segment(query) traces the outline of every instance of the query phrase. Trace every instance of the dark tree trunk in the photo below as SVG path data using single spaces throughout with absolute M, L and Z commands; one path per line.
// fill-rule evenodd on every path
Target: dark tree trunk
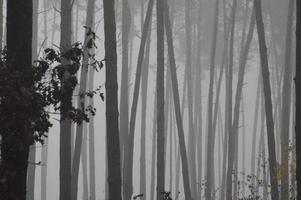
M 146 143 L 146 135 L 145 137 L 146 131 L 146 119 L 147 103 L 148 83 L 149 63 L 150 51 L 151 39 L 151 35 L 152 23 L 150 23 L 149 31 L 147 40 L 145 56 L 143 64 L 142 74 L 141 93 L 141 100 L 142 98 L 141 108 L 142 112 L 141 113 L 141 134 L 140 163 L 140 192 L 144 194 L 143 199 L 146 199 Z
M 281 199 L 289 199 L 289 143 L 290 123 L 290 119 L 291 115 L 290 114 L 292 90 L 292 62 L 292 40 L 293 36 L 292 32 L 293 26 L 294 4 L 294 0 L 289 0 L 288 14 L 287 23 L 286 42 L 284 70 L 284 76 L 282 94 L 282 103 L 281 126 L 281 163 L 284 174 L 282 175 L 281 182 Z
M 0 179 L 6 181 L 0 185 L 0 200 L 26 200 L 26 189 L 27 173 L 29 150 L 29 146 L 33 144 L 32 137 L 33 133 L 28 131 L 30 124 L 21 122 L 8 133 L 2 132 L 1 151 Z M 11 67 L 12 73 L 20 73 L 20 71 L 31 67 L 32 53 L 32 18 L 33 6 L 32 1 L 22 0 L 11 0 L 7 2 L 7 59 L 7 64 Z M 28 80 L 28 84 L 23 86 L 27 88 L 31 87 L 32 82 Z M 18 114 L 23 115 L 23 112 L 29 112 L 25 110 Z M 8 115 L 7 120 L 12 120 Z
M 163 200 L 163 194 L 165 191 L 164 187 L 165 185 L 165 155 L 164 151 L 165 147 L 165 137 L 164 126 L 165 122 L 164 115 L 164 1 L 166 0 L 156 0 L 157 22 L 157 73 L 156 77 L 157 77 L 156 83 L 157 99 L 157 196 L 156 200 Z
M 128 61 L 129 55 L 128 56 L 129 44 L 129 36 L 131 25 L 131 21 L 130 8 L 127 0 L 123 0 L 122 3 L 122 69 L 121 80 L 120 101 L 120 141 L 121 159 L 121 163 L 124 167 L 124 163 L 123 158 L 126 147 L 124 144 L 128 136 L 129 124 L 129 105 L 128 101 L 129 99 L 129 95 L 128 91 L 129 83 Z
M 30 146 L 29 156 L 28 163 L 29 161 L 28 169 L 27 188 L 27 200 L 35 199 L 35 183 L 36 165 L 34 164 L 36 161 L 36 145 L 34 144 Z M 33 33 L 32 40 L 32 63 L 37 59 L 38 49 L 37 51 L 38 45 L 38 14 L 39 2 L 38 0 L 34 0 L 33 3 L 33 30 L 32 35 Z M 0 24 L 1 28 L 3 24 Z
M 270 172 L 271 192 L 271 196 L 273 200 L 279 200 L 278 184 L 276 170 L 276 165 L 277 163 L 276 158 L 275 147 L 274 124 L 272 106 L 271 94 L 271 90 L 269 74 L 269 68 L 267 51 L 265 37 L 264 26 L 262 17 L 261 0 L 255 0 L 254 2 L 256 17 L 257 30 L 258 34 L 261 65 L 263 81 L 264 95 L 265 102 L 266 120 L 267 132 L 268 142 L 269 164 Z
M 155 182 L 156 178 L 155 173 L 156 148 L 157 134 L 156 135 L 157 121 L 157 111 L 156 107 L 157 103 L 157 96 L 155 91 L 154 105 L 153 120 L 152 135 L 153 133 L 152 140 L 152 146 L 151 169 L 151 175 L 150 192 L 150 199 L 154 199 L 155 193 Z
M 213 130 L 212 132 L 213 124 L 213 116 L 212 118 L 213 110 L 213 90 L 214 76 L 215 70 L 216 48 L 218 29 L 219 4 L 220 0 L 216 0 L 215 9 L 214 19 L 213 38 L 211 49 L 210 62 L 210 80 L 209 84 L 208 105 L 207 115 L 208 119 L 208 134 L 207 155 L 207 163 L 206 180 L 205 193 L 205 197 L 207 200 L 211 200 L 212 198 L 213 190 L 212 186 L 213 174 L 213 150 L 214 152 L 213 145 L 214 141 L 213 140 Z
M 190 180 L 190 185 L 192 197 L 195 198 L 196 196 L 196 179 L 195 146 L 195 137 L 193 119 L 193 111 L 192 82 L 193 77 L 192 76 L 192 42 L 191 9 L 191 0 L 185 0 L 185 55 L 185 67 L 187 79 L 187 83 L 188 115 L 188 124 L 189 122 L 188 130 L 188 160 L 189 164 Z
M 301 147 L 301 2 L 297 0 L 296 3 L 297 7 L 296 28 L 296 73 L 295 77 L 296 105 L 296 113 L 295 126 L 296 146 L 296 168 L 297 190 L 297 200 L 301 200 Z
M 103 0 L 104 20 L 105 43 L 106 73 L 106 110 L 107 148 L 108 170 L 108 196 L 109 200 L 121 200 L 121 177 L 120 154 L 119 136 L 118 115 L 118 97 L 117 68 L 117 61 L 116 38 L 116 28 L 115 19 L 114 0 Z
M 69 89 L 65 83 L 70 76 L 66 69 L 62 82 L 63 93 L 63 98 L 61 104 L 61 109 L 60 134 L 60 200 L 71 200 L 71 139 L 71 129 L 72 123 L 70 118 L 66 114 L 68 110 L 72 105 L 72 97 L 73 91 L 69 91 Z M 72 0 L 61 0 L 61 29 L 60 48 L 63 53 L 71 48 L 71 41 L 72 29 L 71 25 L 72 21 L 72 8 L 71 4 Z M 66 66 L 70 62 L 66 59 L 62 59 L 62 65 Z

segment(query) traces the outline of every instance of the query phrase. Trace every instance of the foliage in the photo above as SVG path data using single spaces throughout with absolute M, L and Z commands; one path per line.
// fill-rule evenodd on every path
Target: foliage
M 0 136 L 13 137 L 18 137 L 26 132 L 27 134 L 19 138 L 26 144 L 32 144 L 36 141 L 42 142 L 52 124 L 50 121 L 50 114 L 60 114 L 65 117 L 69 118 L 76 123 L 89 122 L 88 114 L 95 115 L 95 108 L 88 106 L 83 113 L 80 109 L 75 108 L 72 104 L 67 107 L 62 108 L 61 102 L 68 94 L 72 95 L 75 88 L 78 83 L 77 77 L 77 73 L 80 68 L 83 55 L 83 48 L 81 43 L 74 43 L 71 49 L 62 53 L 57 50 L 49 48 L 44 50 L 44 56 L 38 60 L 33 65 L 26 68 L 20 68 L 13 66 L 7 62 L 5 50 L 1 55 L 0 64 Z M 79 94 L 91 97 L 98 93 L 103 99 L 103 94 L 100 87 L 95 91 L 90 91 L 85 94 Z M 46 111 L 48 107 L 53 107 L 55 112 Z M 90 67 L 96 67 L 95 63 L 99 64 L 98 60 L 93 62 Z M 68 60 L 68 64 L 64 65 L 61 60 Z M 68 74 L 67 78 L 64 74 Z

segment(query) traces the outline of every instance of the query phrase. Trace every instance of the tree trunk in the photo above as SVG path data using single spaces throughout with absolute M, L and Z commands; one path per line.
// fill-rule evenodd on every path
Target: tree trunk
M 292 84 L 292 40 L 293 36 L 292 31 L 293 27 L 294 5 L 294 0 L 290 0 L 289 3 L 288 12 L 287 25 L 285 55 L 284 72 L 284 76 L 282 94 L 282 103 L 281 126 L 281 164 L 284 173 L 281 178 L 281 199 L 289 199 L 289 143 L 290 121 L 291 94 Z
M 153 136 L 152 139 L 152 146 L 151 169 L 151 175 L 150 192 L 150 199 L 153 200 L 155 195 L 155 179 L 156 181 L 155 169 L 156 151 L 156 146 L 157 136 L 156 132 L 157 124 L 157 111 L 156 107 L 157 101 L 157 94 L 155 91 L 154 106 L 153 124 L 152 131 Z
M 146 135 L 145 137 L 146 131 L 146 117 L 147 103 L 148 83 L 149 63 L 150 49 L 151 39 L 151 35 L 152 23 L 150 23 L 149 31 L 147 40 L 145 56 L 143 66 L 142 72 L 141 95 L 142 102 L 141 107 L 141 138 L 140 159 L 140 193 L 144 194 L 143 199 L 146 199 L 146 151 L 145 142 Z
M 202 175 L 203 163 L 202 165 L 203 152 L 202 147 L 203 147 L 202 143 L 203 137 L 203 130 L 202 113 L 202 109 L 203 111 L 201 96 L 202 98 L 202 82 L 201 77 L 202 73 L 201 64 L 201 38 L 202 34 L 201 33 L 202 29 L 201 24 L 201 16 L 202 6 L 201 4 L 202 0 L 198 0 L 198 13 L 197 20 L 198 18 L 197 27 L 197 50 L 196 54 L 197 58 L 197 62 L 196 62 L 198 81 L 197 79 L 199 85 L 195 87 L 197 92 L 196 95 L 197 100 L 196 101 L 197 107 L 197 111 L 196 111 L 198 119 L 198 128 L 196 142 L 197 140 L 197 169 L 198 173 L 197 178 L 197 194 L 196 198 L 200 200 L 202 199 L 202 191 L 200 185 L 200 184 L 202 180 Z
M 128 138 L 129 122 L 129 105 L 128 101 L 129 99 L 129 95 L 128 91 L 129 83 L 128 61 L 129 55 L 128 56 L 129 42 L 129 34 L 131 26 L 131 19 L 130 8 L 127 0 L 123 0 L 122 3 L 122 69 L 121 80 L 120 101 L 120 141 L 121 159 L 121 163 L 123 167 L 125 162 L 123 159 L 123 157 L 127 148 L 124 143 L 125 143 L 127 136 Z
M 249 30 L 246 42 L 241 54 L 239 64 L 238 80 L 237 85 L 236 93 L 235 97 L 234 114 L 233 122 L 231 132 L 229 132 L 229 147 L 228 156 L 229 154 L 228 161 L 228 173 L 227 178 L 228 184 L 232 183 L 232 173 L 234 165 L 235 158 L 237 153 L 238 139 L 238 134 L 240 111 L 240 106 L 242 94 L 242 93 L 245 71 L 246 64 L 251 43 L 253 36 L 254 29 L 255 25 L 255 16 L 253 11 L 252 13 L 251 20 L 249 28 Z M 227 197 L 229 200 L 229 194 L 232 198 L 232 191 L 231 194 L 228 193 Z M 236 173 L 235 176 L 237 176 Z
M 229 63 L 227 71 L 228 79 L 228 90 L 227 88 L 228 96 L 228 117 L 226 122 L 228 125 L 228 157 L 227 178 L 226 200 L 230 200 L 233 198 L 232 193 L 232 180 L 233 164 L 234 158 L 235 146 L 233 142 L 235 137 L 233 137 L 232 128 L 232 88 L 233 70 L 234 48 L 235 26 L 235 21 L 237 5 L 237 0 L 233 0 L 233 2 L 231 14 L 231 21 L 230 25 L 231 29 L 230 39 L 229 50 Z
M 296 69 L 295 82 L 296 100 L 295 98 L 296 104 L 296 115 L 295 126 L 296 146 L 296 168 L 297 190 L 297 200 L 301 200 L 301 192 L 300 194 L 301 188 L 301 3 L 300 1 L 296 1 L 297 12 L 296 23 Z
M 43 147 L 42 145 L 41 156 L 41 200 L 46 200 L 47 190 L 47 169 L 48 151 L 48 138 L 45 138 L 44 143 Z M 45 39 L 44 46 L 45 48 L 48 47 L 48 26 L 47 27 L 48 17 L 47 13 L 48 12 L 44 12 L 44 18 L 43 16 L 44 26 L 44 35 Z M 43 0 L 43 7 L 45 11 L 47 10 L 47 7 L 46 0 Z
M 174 49 L 173 44 L 172 31 L 169 18 L 169 13 L 167 3 L 165 3 L 165 16 L 164 14 L 165 25 L 166 35 L 168 47 L 168 51 L 170 67 L 172 84 L 173 92 L 173 98 L 175 113 L 176 117 L 177 129 L 179 140 L 180 151 L 182 164 L 182 172 L 184 189 L 185 197 L 186 200 L 192 200 L 189 184 L 188 159 L 187 161 L 186 149 L 184 133 L 182 117 L 181 116 L 180 105 L 179 96 L 178 83 L 176 71 L 176 66 L 175 62 Z
M 27 200 L 30 200 L 35 199 L 35 182 L 36 164 L 35 166 L 36 158 L 36 144 L 34 144 L 30 146 L 29 153 L 29 157 L 28 161 L 29 163 L 28 167 L 27 184 Z M 37 57 L 38 52 L 37 47 L 38 49 L 38 15 L 39 1 L 37 0 L 33 0 L 33 23 L 32 50 L 32 64 L 36 59 L 37 61 L 38 55 Z M 2 22 L 0 25 L 2 28 Z
M 139 95 L 140 85 L 142 70 L 144 54 L 145 49 L 149 26 L 151 18 L 152 13 L 153 3 L 154 0 L 150 0 L 148 6 L 147 12 L 145 20 L 143 27 L 141 42 L 139 51 L 137 64 L 135 81 L 133 98 L 131 110 L 130 123 L 129 135 L 128 135 L 126 143 L 127 149 L 124 153 L 124 159 L 125 161 L 123 169 L 123 173 L 126 177 L 123 177 L 123 199 L 128 200 L 130 200 L 132 195 L 133 185 L 132 181 L 133 167 L 133 158 L 134 138 L 135 128 L 137 108 L 138 101 Z
M 0 0 L 0 49 L 3 49 L 4 40 L 3 33 L 4 35 L 3 30 L 3 18 L 4 20 L 3 15 L 3 0 Z
M 157 26 L 157 73 L 156 77 L 157 77 L 156 83 L 157 99 L 157 196 L 156 200 L 163 200 L 165 190 L 164 185 L 165 187 L 165 151 L 164 153 L 165 145 L 165 137 L 164 126 L 165 122 L 164 111 L 164 1 L 160 0 L 156 0 Z
M 212 110 L 213 104 L 213 87 L 214 79 L 215 67 L 216 51 L 216 47 L 218 31 L 218 27 L 219 5 L 219 0 L 216 0 L 215 8 L 215 12 L 213 32 L 213 37 L 211 49 L 210 62 L 210 80 L 209 84 L 208 105 L 207 115 L 208 119 L 208 134 L 207 155 L 206 181 L 205 190 L 205 197 L 207 200 L 211 200 L 212 198 L 213 191 L 212 184 L 213 174 L 213 170 L 212 172 L 214 162 L 213 159 L 213 153 L 214 149 L 213 148 L 212 150 L 214 141 L 213 140 L 213 130 L 212 132 L 213 124 Z
M 118 97 L 117 68 L 117 62 L 116 39 L 116 26 L 115 21 L 114 0 L 103 0 L 104 20 L 105 43 L 106 73 L 106 126 L 107 148 L 108 170 L 108 195 L 109 200 L 121 200 L 121 176 L 120 153 L 119 137 L 118 114 Z
M 262 83 L 261 82 L 261 74 L 259 70 L 259 74 L 258 79 L 256 97 L 254 115 L 253 125 L 252 136 L 252 141 L 251 160 L 251 174 L 250 174 L 252 178 L 251 179 L 251 185 L 254 189 L 255 185 L 255 165 L 256 155 L 255 155 L 257 136 L 257 129 L 258 118 L 259 106 L 261 94 Z M 255 198 L 254 194 L 252 194 L 252 197 Z
M 266 115 L 267 129 L 268 142 L 269 164 L 270 172 L 271 192 L 271 196 L 273 200 L 278 200 L 279 196 L 278 191 L 278 184 L 276 170 L 276 166 L 277 160 L 276 162 L 275 143 L 273 113 L 272 108 L 271 91 L 269 75 L 269 71 L 268 58 L 266 46 L 264 27 L 262 16 L 261 5 L 261 0 L 254 0 L 255 11 L 256 15 L 256 20 L 257 28 L 259 43 L 260 54 L 261 66 L 263 81 L 264 94 L 265 104 Z
M 89 196 L 90 200 L 94 200 L 96 199 L 95 178 L 95 147 L 94 124 L 94 116 L 90 115 L 89 119 L 90 119 L 88 126 L 89 136 L 89 174 L 90 172 L 89 181 Z M 88 90 L 91 91 L 93 91 L 94 87 L 94 75 L 95 69 L 90 67 L 89 70 L 89 76 L 88 80 L 89 80 L 88 86 Z M 94 107 L 94 97 L 90 98 L 89 99 L 89 106 Z
M 81 151 L 81 155 L 82 171 L 82 185 L 83 189 L 82 198 L 83 200 L 87 200 L 89 199 L 88 192 L 88 173 L 87 158 L 88 154 L 87 153 L 87 133 L 88 135 L 87 128 L 87 124 L 85 121 L 83 125 L 84 126 L 83 131 L 83 138 Z
M 29 146 L 33 144 L 32 137 L 34 133 L 27 131 L 30 127 L 30 124 L 26 123 L 22 124 L 19 122 L 18 127 L 14 127 L 9 132 L 2 130 L 1 134 L 2 138 L 1 143 L 1 155 L 0 174 L 0 178 L 2 181 L 0 188 L 0 199 L 7 200 L 26 200 L 26 189 L 27 173 L 29 150 Z M 6 62 L 11 68 L 12 73 L 20 73 L 20 71 L 30 67 L 32 63 L 32 27 L 33 29 L 32 22 L 33 5 L 32 1 L 18 0 L 7 1 L 7 14 L 6 18 L 7 36 L 7 58 Z M 28 112 L 28 110 L 21 107 L 17 114 L 24 115 L 24 112 Z M 31 81 L 24 85 L 25 89 L 32 87 Z M 5 116 L 9 121 L 11 116 Z M 18 120 L 26 121 L 22 117 Z
M 67 87 L 65 83 L 70 76 L 66 69 L 62 82 L 63 93 L 64 91 L 63 98 L 61 104 L 61 109 L 60 134 L 60 200 L 71 200 L 71 139 L 71 127 L 72 123 L 70 118 L 66 114 L 68 110 L 72 105 L 72 97 L 73 91 L 68 91 Z M 61 52 L 65 52 L 71 48 L 71 40 L 72 30 L 71 26 L 72 18 L 72 0 L 61 0 L 61 37 L 60 46 Z M 69 64 L 69 61 L 66 59 L 62 59 L 62 65 L 65 66 Z
M 196 196 L 196 179 L 195 146 L 195 135 L 193 127 L 194 127 L 193 122 L 193 110 L 192 83 L 192 68 L 191 64 L 192 56 L 192 50 L 191 45 L 192 41 L 191 20 L 191 0 L 185 0 L 185 35 L 186 39 L 185 52 L 185 63 L 187 80 L 187 84 L 188 106 L 188 121 L 189 125 L 188 136 L 188 160 L 189 164 L 190 180 L 190 185 L 192 197 L 195 198 Z

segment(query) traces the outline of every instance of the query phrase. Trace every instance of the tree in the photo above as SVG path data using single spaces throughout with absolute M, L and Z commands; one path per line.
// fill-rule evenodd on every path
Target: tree
M 192 83 L 192 42 L 191 9 L 191 0 L 185 0 L 185 67 L 187 79 L 187 84 L 188 106 L 188 119 L 189 123 L 188 138 L 188 157 L 189 163 L 190 181 L 190 185 L 193 199 L 194 198 L 195 198 L 197 193 L 196 192 L 196 173 L 195 152 L 195 137 L 193 119 L 193 101 L 192 92 L 193 88 Z
M 121 161 L 123 166 L 127 162 L 123 160 L 123 157 L 127 148 L 125 144 L 126 140 L 128 136 L 129 128 L 129 102 L 128 104 L 129 97 L 128 90 L 129 80 L 128 62 L 129 54 L 128 56 L 129 44 L 129 36 L 131 25 L 131 16 L 129 4 L 127 0 L 123 0 L 125 1 L 122 1 L 122 70 L 121 81 L 120 102 L 120 138 L 121 156 L 122 160 Z
M 157 196 L 156 200 L 163 200 L 164 196 L 165 188 L 164 190 L 165 182 L 165 151 L 164 153 L 165 145 L 165 137 L 164 126 L 165 122 L 164 115 L 164 9 L 165 3 L 161 0 L 156 0 L 157 26 L 157 72 L 156 76 L 157 78 L 156 82 L 157 100 Z
M 213 130 L 212 132 L 213 124 L 212 110 L 213 104 L 213 85 L 215 69 L 215 64 L 216 48 L 218 29 L 218 22 L 219 4 L 219 0 L 216 0 L 215 9 L 214 25 L 213 30 L 213 37 L 211 49 L 210 62 L 210 73 L 208 101 L 208 108 L 207 112 L 208 122 L 208 142 L 207 149 L 208 147 L 207 154 L 207 163 L 206 180 L 205 195 L 206 199 L 211 200 L 212 198 L 212 191 L 213 193 L 212 187 L 213 171 L 212 173 L 213 161 L 213 142 L 214 144 L 213 137 Z
M 293 36 L 292 34 L 293 26 L 294 4 L 294 0 L 290 0 L 288 10 L 287 25 L 285 47 L 285 55 L 284 72 L 284 76 L 282 94 L 282 103 L 281 126 L 281 164 L 284 173 L 281 178 L 281 199 L 288 199 L 289 197 L 289 142 L 290 120 L 290 108 L 292 95 L 291 92 L 292 86 L 291 88 L 292 82 L 292 62 L 291 64 L 292 58 L 292 40 Z
M 172 85 L 173 93 L 173 99 L 176 118 L 177 128 L 181 159 L 182 163 L 182 173 L 184 189 L 185 196 L 186 200 L 192 200 L 192 199 L 189 182 L 189 178 L 188 161 L 186 151 L 185 139 L 184 134 L 183 123 L 181 114 L 180 105 L 177 75 L 176 71 L 176 67 L 174 51 L 173 43 L 172 32 L 171 26 L 169 18 L 169 12 L 168 7 L 166 2 L 165 1 L 164 23 L 168 47 L 168 52 L 170 67 Z M 184 91 L 183 98 L 185 94 L 185 92 Z M 176 186 L 176 192 L 178 188 Z M 183 106 L 184 108 L 184 103 Z
M 296 117 L 295 121 L 295 125 L 296 147 L 296 163 L 297 161 L 296 168 L 297 190 L 297 199 L 300 200 L 301 198 L 301 193 L 298 191 L 301 191 L 301 91 L 301 39 L 301 3 L 300 1 L 296 1 L 296 6 L 297 10 L 296 19 L 296 73 L 295 78 L 296 106 L 295 117 Z
M 72 107 L 72 97 L 73 91 L 69 90 L 67 82 L 70 77 L 68 70 L 65 70 L 64 74 L 62 79 L 63 97 L 61 104 L 61 110 L 60 133 L 60 200 L 71 200 L 71 124 L 71 120 L 67 113 L 69 108 Z M 60 49 L 63 54 L 68 51 L 71 47 L 71 40 L 72 30 L 71 26 L 72 18 L 72 0 L 61 0 L 61 22 Z M 71 62 L 67 59 L 63 57 L 62 65 L 66 67 Z
M 115 2 L 114 0 L 103 0 L 104 20 L 105 44 L 105 49 L 106 69 L 105 67 L 106 81 L 105 85 L 106 87 L 106 112 L 107 148 L 108 170 L 108 190 L 109 200 L 121 200 L 121 176 L 120 153 L 119 135 L 118 118 L 118 95 L 117 70 L 117 63 L 116 40 L 116 31 L 115 16 L 115 12 L 114 8 Z
M 5 102 L 4 97 L 1 101 L 1 114 L 3 115 L 0 121 L 3 126 L 6 120 L 6 122 L 13 120 L 14 126 L 12 126 L 7 130 L 1 128 L 1 134 L 2 138 L 1 143 L 1 154 L 0 177 L 1 181 L 0 186 L 0 198 L 4 200 L 8 199 L 25 200 L 26 198 L 26 187 L 29 147 L 29 146 L 33 144 L 33 131 L 32 133 L 30 122 L 27 118 L 29 113 L 33 113 L 29 109 L 31 103 L 28 98 L 23 100 L 23 105 L 13 104 L 18 102 L 18 98 L 12 100 L 14 102 Z M 11 73 L 16 75 L 26 71 L 31 68 L 32 50 L 32 19 L 33 5 L 32 1 L 22 0 L 11 0 L 7 2 L 7 55 L 6 65 L 10 67 Z M 16 85 L 16 91 L 12 91 L 20 94 L 19 98 L 22 98 L 20 90 L 27 91 L 32 87 L 33 81 L 29 81 L 22 85 Z M 10 103 L 12 113 L 5 113 L 2 106 L 5 106 L 5 103 Z M 28 79 L 30 77 L 24 75 L 24 79 Z M 16 112 L 14 112 L 14 109 L 21 109 Z M 13 115 L 17 117 L 14 119 Z
M 263 82 L 263 86 L 265 105 L 266 120 L 267 132 L 268 143 L 269 163 L 270 176 L 271 188 L 271 196 L 273 200 L 278 200 L 279 196 L 278 189 L 278 184 L 276 172 L 276 163 L 277 163 L 276 159 L 275 146 L 274 125 L 272 108 L 271 91 L 269 75 L 269 68 L 267 52 L 265 37 L 264 26 L 262 16 L 261 4 L 261 0 L 254 0 L 255 13 L 259 44 L 260 55 L 261 65 L 261 69 Z
M 28 161 L 29 163 L 28 168 L 27 193 L 27 198 L 28 200 L 35 199 L 35 180 L 36 164 L 35 166 L 36 158 L 36 145 L 34 144 L 30 146 L 30 148 Z M 38 41 L 38 13 L 39 1 L 35 0 L 33 2 L 33 28 L 32 47 L 32 64 L 37 58 L 37 53 Z M 3 26 L 1 25 L 0 25 L 1 27 Z
M 146 131 L 146 111 L 148 106 L 147 105 L 148 79 L 150 54 L 151 36 L 152 22 L 148 25 L 150 26 L 148 31 L 149 31 L 147 40 L 146 49 L 143 66 L 142 72 L 141 83 L 141 97 L 142 101 L 141 106 L 141 138 L 140 159 L 140 192 L 144 195 L 144 199 L 146 199 L 146 152 L 145 154 L 146 148 L 145 144 L 146 140 L 146 135 L 145 137 Z

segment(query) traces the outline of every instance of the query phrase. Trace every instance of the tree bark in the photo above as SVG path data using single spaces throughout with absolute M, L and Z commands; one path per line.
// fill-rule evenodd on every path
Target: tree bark
M 295 127 L 296 145 L 296 168 L 297 190 L 297 200 L 301 200 L 301 192 L 300 194 L 301 188 L 301 3 L 300 1 L 296 1 L 297 12 L 296 23 L 296 63 L 295 88 L 296 96 L 295 100 L 296 108 L 295 114 L 296 113 Z
M 94 116 L 90 115 L 89 119 L 90 119 L 88 126 L 89 136 L 89 174 L 90 172 L 89 181 L 89 196 L 90 200 L 95 200 L 96 198 L 95 179 L 95 147 L 94 124 Z M 89 68 L 89 76 L 88 81 L 89 79 L 88 87 L 89 91 L 93 91 L 94 87 L 94 75 L 95 69 L 93 68 Z M 93 98 L 89 98 L 89 105 L 92 107 L 94 107 L 94 98 L 92 97 Z
M 212 168 L 213 170 L 213 142 L 214 144 L 213 138 L 213 134 L 212 127 L 213 129 L 213 124 L 212 120 L 213 120 L 212 114 L 213 106 L 213 87 L 214 79 L 215 67 L 216 51 L 216 47 L 218 31 L 218 27 L 219 5 L 219 0 L 216 0 L 215 8 L 215 12 L 213 32 L 213 37 L 211 49 L 210 62 L 210 77 L 209 84 L 208 105 L 207 115 L 208 119 L 208 130 L 207 159 L 206 176 L 205 195 L 205 199 L 210 200 L 214 197 L 212 197 L 213 191 L 212 185 L 213 173 Z
M 28 166 L 27 185 L 27 198 L 28 200 L 35 199 L 35 184 L 36 164 L 35 166 L 36 158 L 36 144 L 34 144 L 30 146 L 29 151 L 29 156 L 28 160 L 29 164 Z M 38 15 L 39 1 L 37 0 L 33 0 L 33 23 L 32 50 L 32 64 L 36 59 L 37 61 L 38 55 L 37 57 L 38 52 L 37 47 L 38 49 Z M 0 25 L 2 28 L 2 22 Z M 2 41 L 1 39 L 0 42 Z
M 150 23 L 149 31 L 147 40 L 145 56 L 143 66 L 142 72 L 141 95 L 142 102 L 141 107 L 142 112 L 141 113 L 141 138 L 140 159 L 140 193 L 144 194 L 143 199 L 146 199 L 146 151 L 145 142 L 146 135 L 145 137 L 146 131 L 146 119 L 147 103 L 148 83 L 149 63 L 150 49 L 151 39 L 151 35 L 152 23 Z
M 125 161 L 123 159 L 125 152 L 127 148 L 124 143 L 125 143 L 127 136 L 128 138 L 129 122 L 129 102 L 128 104 L 129 96 L 129 90 L 128 92 L 129 82 L 128 61 L 129 55 L 128 51 L 129 47 L 129 34 L 131 26 L 131 19 L 130 8 L 127 0 L 123 0 L 122 3 L 122 69 L 121 80 L 120 101 L 120 139 L 121 161 L 123 167 Z
M 106 81 L 105 85 L 106 87 L 106 125 L 107 135 L 106 133 L 107 141 L 107 148 L 108 170 L 108 200 L 121 200 L 121 175 L 120 152 L 119 136 L 118 115 L 118 97 L 117 68 L 117 62 L 116 39 L 116 28 L 115 19 L 114 0 L 103 0 L 104 20 L 105 51 L 106 65 L 105 72 L 106 70 Z
M 284 173 L 281 178 L 281 199 L 289 199 L 289 143 L 290 121 L 290 116 L 291 118 L 290 112 L 292 93 L 291 94 L 292 84 L 292 40 L 293 36 L 292 31 L 293 27 L 294 5 L 294 0 L 290 0 L 289 3 L 288 11 L 286 37 L 285 52 L 284 75 L 282 94 L 282 103 L 281 126 L 281 165 Z
M 156 151 L 156 146 L 157 136 L 156 132 L 157 124 L 157 111 L 156 107 L 157 101 L 157 94 L 155 91 L 154 105 L 153 120 L 152 135 L 153 133 L 152 142 L 152 146 L 151 169 L 151 175 L 150 192 L 150 199 L 154 199 L 155 193 L 155 179 L 156 181 L 155 169 Z
M 30 125 L 26 123 L 24 124 L 20 124 L 8 133 L 1 132 L 2 139 L 1 142 L 1 153 L 0 176 L 0 180 L 6 180 L 0 187 L 0 198 L 4 200 L 26 200 L 26 187 L 27 173 L 29 150 L 29 146 L 33 144 L 31 139 L 33 134 L 34 133 L 26 131 Z M 11 0 L 7 2 L 7 14 L 6 18 L 7 36 L 7 58 L 6 62 L 10 65 L 13 73 L 20 73 L 21 70 L 31 67 L 32 53 L 32 19 L 33 5 L 32 1 L 22 0 Z M 31 87 L 31 82 L 23 86 L 27 88 Z M 24 127 L 21 133 L 19 129 L 20 126 Z M 26 110 L 22 112 L 27 112 Z
M 160 0 L 156 0 L 157 26 L 157 72 L 156 76 L 157 78 L 156 82 L 157 100 L 157 191 L 157 200 L 164 200 L 165 184 L 165 151 L 164 153 L 165 145 L 165 139 L 164 124 L 165 126 L 164 105 L 164 1 Z
M 70 118 L 66 114 L 67 110 L 72 106 L 72 97 L 73 91 L 67 91 L 65 82 L 69 78 L 69 74 L 66 69 L 62 82 L 63 93 L 64 91 L 63 98 L 61 104 L 61 109 L 60 134 L 60 200 L 71 200 L 71 139 L 71 127 L 72 123 Z M 61 36 L 60 47 L 62 54 L 71 48 L 72 22 L 72 0 L 61 0 Z M 62 65 L 65 66 L 69 64 L 69 61 L 66 59 L 62 59 Z
M 263 81 L 264 94 L 265 104 L 267 130 L 268 142 L 269 164 L 270 172 L 271 192 L 271 196 L 273 200 L 279 200 L 278 185 L 276 170 L 276 165 L 277 161 L 276 160 L 275 145 L 274 126 L 272 106 L 271 93 L 270 81 L 269 76 L 269 71 L 268 58 L 266 46 L 264 27 L 262 16 L 261 5 L 261 0 L 254 0 L 255 11 L 256 15 L 256 20 L 257 28 L 259 43 L 260 54 L 261 66 Z
M 188 124 L 189 122 L 188 131 L 188 159 L 189 163 L 190 181 L 190 186 L 191 190 L 192 198 L 196 198 L 196 179 L 195 146 L 195 137 L 193 121 L 193 111 L 192 82 L 192 68 L 191 64 L 192 58 L 192 40 L 191 19 L 191 0 L 185 0 L 185 40 L 186 38 L 185 45 L 185 63 L 187 80 L 187 84 L 188 106 Z

